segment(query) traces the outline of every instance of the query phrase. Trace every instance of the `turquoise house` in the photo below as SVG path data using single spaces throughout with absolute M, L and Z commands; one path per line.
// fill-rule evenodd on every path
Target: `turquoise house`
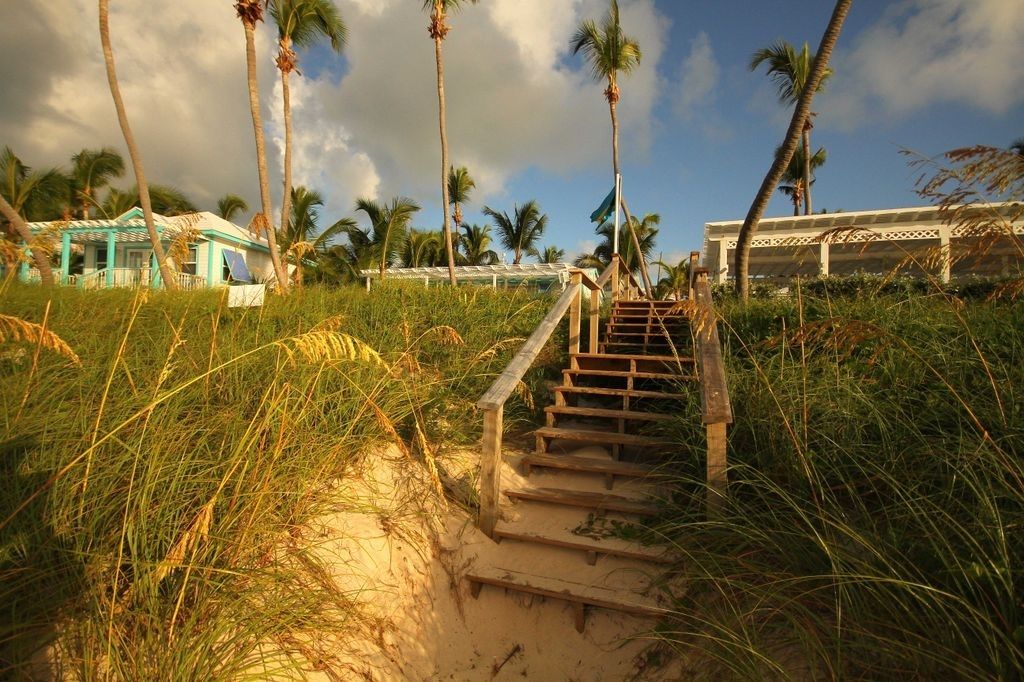
M 114 219 L 76 220 L 61 225 L 58 235 L 61 240 L 59 265 L 53 273 L 60 284 L 91 288 L 148 286 L 159 283 L 160 277 L 147 232 L 141 209 L 136 207 Z M 157 231 L 166 249 L 186 231 L 190 234 L 187 255 L 174 265 L 179 288 L 192 289 L 222 286 L 232 283 L 268 282 L 274 275 L 266 241 L 247 230 L 206 211 L 175 217 L 154 216 Z M 38 273 L 26 263 L 22 265 L 20 276 L 25 281 L 38 280 Z M 34 234 L 54 229 L 54 222 L 28 224 Z

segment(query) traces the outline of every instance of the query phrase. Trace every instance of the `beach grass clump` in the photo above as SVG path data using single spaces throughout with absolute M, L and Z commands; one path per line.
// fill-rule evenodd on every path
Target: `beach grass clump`
M 471 442 L 481 427 L 473 405 L 548 309 L 548 301 L 524 293 L 392 285 L 374 290 L 305 288 L 286 298 L 270 298 L 262 308 L 230 309 L 223 291 L 180 292 L 48 290 L 9 283 L 0 293 L 0 307 L 7 341 L 0 349 L 0 605 L 0 677 L 29 677 L 46 671 L 78 679 L 219 679 L 300 675 L 330 661 L 322 633 L 342 633 L 360 618 L 355 595 L 338 592 L 316 554 L 304 525 L 330 503 L 331 493 L 364 458 L 391 443 L 443 475 L 445 443 Z M 513 397 L 509 411 L 523 419 L 533 408 Z
M 675 619 L 659 635 L 719 679 L 865 679 L 1024 680 L 1024 406 L 1024 304 L 1010 300 L 961 299 L 940 291 L 925 295 L 911 291 L 845 296 L 828 287 L 813 287 L 811 296 L 797 286 L 788 296 L 741 303 L 722 300 L 722 328 L 735 421 L 729 432 L 731 499 L 720 518 L 707 519 L 701 510 L 702 461 L 698 456 L 679 463 L 681 495 L 659 528 L 679 550 L 690 587 Z M 698 421 L 687 417 L 672 426 L 677 440 L 691 452 L 701 453 L 705 437 Z M 696 395 L 683 415 L 700 413 Z

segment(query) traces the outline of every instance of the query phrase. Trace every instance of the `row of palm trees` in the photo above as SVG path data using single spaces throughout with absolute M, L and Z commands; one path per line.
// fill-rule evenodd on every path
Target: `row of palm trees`
M 291 281 L 299 286 L 304 279 L 332 283 L 357 280 L 363 270 L 377 270 L 382 279 L 386 278 L 387 268 L 394 266 L 411 267 L 438 267 L 448 265 L 447 245 L 443 230 L 424 230 L 411 227 L 414 217 L 421 207 L 414 199 L 398 196 L 385 203 L 364 197 L 356 201 L 355 210 L 365 218 L 365 227 L 352 217 L 343 218 L 323 229 L 319 228 L 320 212 L 324 202 L 319 192 L 296 186 L 290 196 L 291 216 L 277 237 L 286 261 L 296 265 Z M 548 220 L 534 200 L 513 207 L 512 213 L 498 211 L 485 206 L 482 211 L 494 220 L 493 225 L 464 224 L 458 208 L 452 219 L 458 228 L 453 238 L 453 252 L 456 265 L 493 265 L 503 260 L 494 247 L 496 242 L 513 254 L 513 263 L 519 264 L 524 256 L 530 256 L 542 263 L 554 263 L 564 260 L 565 251 L 555 246 L 541 247 L 540 241 Z M 462 193 L 459 197 L 464 201 L 469 193 Z

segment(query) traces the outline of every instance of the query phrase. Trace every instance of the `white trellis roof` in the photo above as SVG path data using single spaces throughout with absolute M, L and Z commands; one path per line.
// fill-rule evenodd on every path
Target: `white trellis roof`
M 751 243 L 750 274 L 755 277 L 786 278 L 796 275 L 845 274 L 861 271 L 889 272 L 912 251 L 936 250 L 944 244 L 951 244 L 953 275 L 992 274 L 1004 269 L 1021 250 L 1010 242 L 1024 237 L 1024 206 L 1015 202 L 999 202 L 976 208 L 1007 224 L 1005 243 L 988 250 L 983 257 L 966 258 L 958 257 L 958 244 L 964 245 L 980 236 L 964 226 L 946 224 L 944 214 L 935 206 L 782 217 L 762 219 Z M 720 283 L 732 273 L 739 233 L 743 220 L 706 223 L 704 233 L 703 256 Z M 843 231 L 829 244 L 822 244 L 821 235 L 831 230 Z M 949 277 L 948 267 L 942 276 Z
M 501 264 L 481 266 L 458 266 L 454 268 L 456 280 L 491 280 L 495 277 L 535 278 L 556 279 L 567 281 L 571 273 L 580 269 L 568 263 L 538 264 Z M 385 279 L 413 279 L 422 281 L 437 280 L 447 280 L 449 276 L 449 268 L 443 267 L 392 268 L 385 269 Z M 367 269 L 361 271 L 361 276 L 368 279 L 379 279 L 379 269 Z

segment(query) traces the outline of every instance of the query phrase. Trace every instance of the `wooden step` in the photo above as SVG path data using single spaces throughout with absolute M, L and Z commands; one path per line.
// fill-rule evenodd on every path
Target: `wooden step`
M 677 400 L 686 398 L 686 394 L 653 391 L 634 389 L 622 389 L 595 387 L 567 386 L 556 386 L 551 389 L 556 392 L 581 395 L 598 395 L 620 397 L 661 399 L 673 399 Z
M 607 431 L 554 427 L 542 427 L 533 432 L 538 439 L 553 440 L 558 439 L 571 441 L 610 444 L 639 447 L 653 447 L 671 445 L 669 441 L 645 436 Z
M 529 475 L 530 467 L 553 468 L 562 470 L 641 478 L 656 476 L 656 469 L 650 466 L 629 462 L 569 455 L 557 455 L 534 453 L 524 457 L 521 462 L 526 469 L 525 474 Z
M 659 361 L 671 364 L 679 363 L 688 364 L 692 364 L 696 361 L 691 357 L 667 355 L 654 355 L 634 354 L 612 353 L 574 353 L 569 356 L 577 358 L 629 360 L 635 360 L 649 362 Z
M 674 415 L 651 412 L 628 410 L 621 410 L 589 407 L 557 406 L 546 406 L 544 411 L 551 414 L 616 419 L 621 419 L 629 421 L 669 421 L 673 419 Z
M 608 321 L 608 326 L 638 327 L 649 326 L 656 326 L 663 323 L 667 326 L 670 325 L 678 327 L 683 327 L 688 326 L 688 322 L 683 318 L 673 317 L 669 318 L 653 319 L 648 321 L 644 321 L 633 318 L 624 318 L 620 320 L 613 317 Z
M 602 555 L 659 563 L 673 563 L 677 558 L 664 546 L 647 546 L 615 536 L 597 537 L 576 534 L 569 527 L 547 527 L 543 531 L 539 531 L 527 521 L 506 522 L 500 521 L 494 529 L 493 536 L 497 538 L 560 547 L 584 552 L 588 563 L 594 566 L 597 556 Z
M 620 308 L 656 308 L 660 309 L 665 308 L 671 308 L 677 305 L 678 301 L 629 301 L 617 300 L 614 305 Z
M 589 369 L 562 369 L 563 375 L 627 378 L 632 377 L 637 379 L 680 380 L 694 379 L 695 377 L 673 373 L 662 373 L 638 371 L 601 370 Z
M 656 599 L 633 592 L 597 584 L 587 584 L 545 576 L 541 576 L 496 566 L 474 568 L 466 574 L 474 598 L 478 596 L 482 585 L 486 584 L 511 590 L 567 601 L 574 605 L 575 626 L 578 632 L 584 632 L 586 620 L 586 606 L 613 610 L 643 617 L 659 618 L 670 614 L 671 610 L 663 606 Z
M 504 494 L 511 499 L 537 502 L 590 509 L 600 512 L 606 511 L 643 516 L 654 516 L 660 511 L 656 504 L 643 500 L 605 493 L 551 488 L 522 488 L 505 490 Z

